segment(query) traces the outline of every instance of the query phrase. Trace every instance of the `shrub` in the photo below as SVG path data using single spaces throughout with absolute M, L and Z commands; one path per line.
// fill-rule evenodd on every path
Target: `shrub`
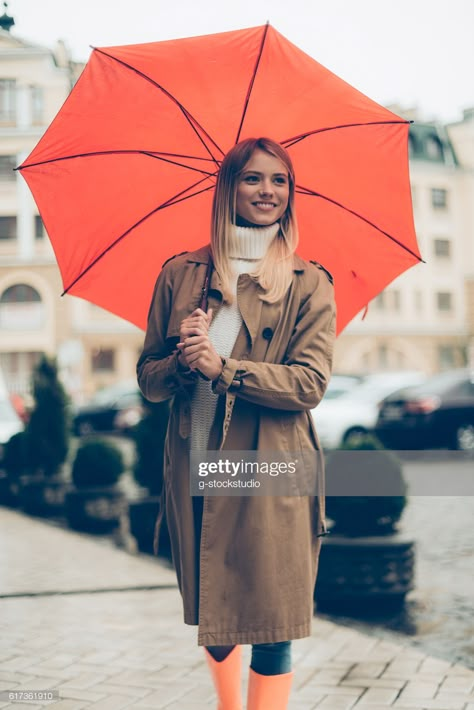
M 55 475 L 65 461 L 68 453 L 70 437 L 70 424 L 68 410 L 68 398 L 59 378 L 55 359 L 43 354 L 33 373 L 33 388 L 34 406 L 26 430 L 26 465 L 29 473 L 40 473 L 46 476 Z
M 335 491 L 342 491 L 347 484 L 353 491 L 354 487 L 354 477 L 366 486 L 370 477 L 380 485 L 380 476 L 389 491 L 397 491 L 401 495 L 365 496 L 335 496 L 331 495 L 326 498 L 326 507 L 327 515 L 334 523 L 333 532 L 351 536 L 388 534 L 394 531 L 406 504 L 406 485 L 404 480 L 401 462 L 392 452 L 386 451 L 380 442 L 372 436 L 366 435 L 355 443 L 346 445 L 329 455 L 326 468 L 326 477 Z M 373 451 L 378 453 L 373 456 L 359 456 L 347 457 L 349 451 Z
M 11 480 L 17 480 L 21 474 L 25 473 L 27 466 L 27 436 L 26 431 L 22 431 L 13 435 L 4 446 L 4 452 L 2 466 Z
M 78 449 L 73 463 L 72 472 L 72 480 L 77 488 L 82 488 L 104 486 L 111 486 L 116 484 L 125 469 L 124 461 L 122 453 L 116 445 L 104 439 L 96 438 L 98 439 L 90 439 L 81 444 Z
M 164 446 L 169 416 L 169 402 L 150 403 L 143 398 L 145 415 L 135 428 L 133 435 L 136 447 L 136 460 L 133 471 L 135 479 L 139 485 L 147 487 L 151 495 L 159 495 L 162 489 L 163 481 L 163 466 Z

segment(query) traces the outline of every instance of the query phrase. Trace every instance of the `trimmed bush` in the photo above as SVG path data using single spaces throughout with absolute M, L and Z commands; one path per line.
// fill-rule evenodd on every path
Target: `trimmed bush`
M 136 460 L 133 471 L 134 477 L 138 484 L 147 488 L 152 496 L 160 495 L 163 483 L 163 466 L 164 446 L 169 416 L 169 402 L 150 403 L 143 397 L 143 403 L 145 415 L 135 428 L 133 434 L 136 447 Z
M 72 466 L 72 479 L 74 484 L 78 489 L 91 487 L 112 486 L 116 484 L 125 469 L 124 461 L 122 453 L 116 445 L 104 439 L 97 438 L 87 440 L 79 446 Z
M 56 359 L 43 355 L 34 370 L 33 375 L 33 388 L 34 406 L 26 430 L 26 468 L 28 473 L 49 476 L 55 476 L 65 461 L 68 453 L 70 438 L 70 418 L 68 410 L 69 401 L 63 386 L 58 377 Z
M 371 473 L 384 479 L 391 490 L 396 490 L 401 495 L 371 496 L 326 496 L 326 514 L 334 523 L 332 531 L 337 534 L 352 536 L 364 536 L 390 534 L 394 531 L 406 504 L 406 485 L 404 480 L 401 462 L 392 452 L 386 451 L 381 443 L 374 436 L 366 435 L 353 444 L 349 443 L 329 455 L 326 467 L 326 480 L 336 484 L 337 490 L 343 490 L 345 483 L 353 489 L 354 485 L 354 478 L 367 481 L 368 465 L 372 469 Z M 373 451 L 378 453 L 372 457 L 351 457 L 349 467 L 347 451 Z

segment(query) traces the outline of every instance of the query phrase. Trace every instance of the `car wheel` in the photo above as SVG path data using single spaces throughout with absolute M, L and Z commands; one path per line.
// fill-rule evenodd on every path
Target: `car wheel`
M 455 431 L 454 440 L 455 446 L 457 450 L 470 451 L 474 451 L 474 424 L 470 423 L 463 423 L 457 427 Z
M 357 445 L 365 438 L 367 434 L 367 430 L 362 427 L 354 427 L 348 430 L 344 435 L 342 441 L 344 445 Z

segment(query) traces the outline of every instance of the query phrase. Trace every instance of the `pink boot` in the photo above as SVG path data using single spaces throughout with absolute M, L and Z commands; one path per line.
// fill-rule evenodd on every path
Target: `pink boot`
M 218 698 L 218 705 L 217 710 L 242 710 L 241 683 L 241 646 L 235 646 L 228 656 L 221 663 L 215 660 L 205 647 L 204 650 Z
M 287 710 L 288 703 L 294 672 L 276 675 L 262 675 L 257 673 L 250 668 L 249 677 L 248 689 L 247 710 Z

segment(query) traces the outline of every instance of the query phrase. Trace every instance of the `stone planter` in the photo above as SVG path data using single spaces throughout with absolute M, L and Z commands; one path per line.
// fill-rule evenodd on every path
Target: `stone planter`
M 406 594 L 414 588 L 415 542 L 397 532 L 389 535 L 358 537 L 332 534 L 324 538 L 320 553 L 318 575 L 315 590 L 315 598 L 318 611 L 358 611 L 394 609 L 403 605 Z
M 27 514 L 47 517 L 62 516 L 64 512 L 65 497 L 70 485 L 58 476 L 47 478 L 41 475 L 24 475 L 20 477 L 20 483 L 18 491 L 19 504 Z
M 137 541 L 139 550 L 146 553 L 153 554 L 153 544 L 155 524 L 160 505 L 160 496 L 154 496 L 137 501 L 129 503 L 130 531 Z M 166 516 L 164 516 L 161 524 L 159 550 L 159 555 L 171 559 L 171 549 L 168 531 L 166 523 Z
M 75 530 L 97 534 L 108 534 L 120 525 L 120 517 L 124 514 L 127 503 L 123 492 L 116 486 L 104 486 L 79 489 L 74 488 L 67 493 L 65 503 L 65 513 L 69 526 Z

